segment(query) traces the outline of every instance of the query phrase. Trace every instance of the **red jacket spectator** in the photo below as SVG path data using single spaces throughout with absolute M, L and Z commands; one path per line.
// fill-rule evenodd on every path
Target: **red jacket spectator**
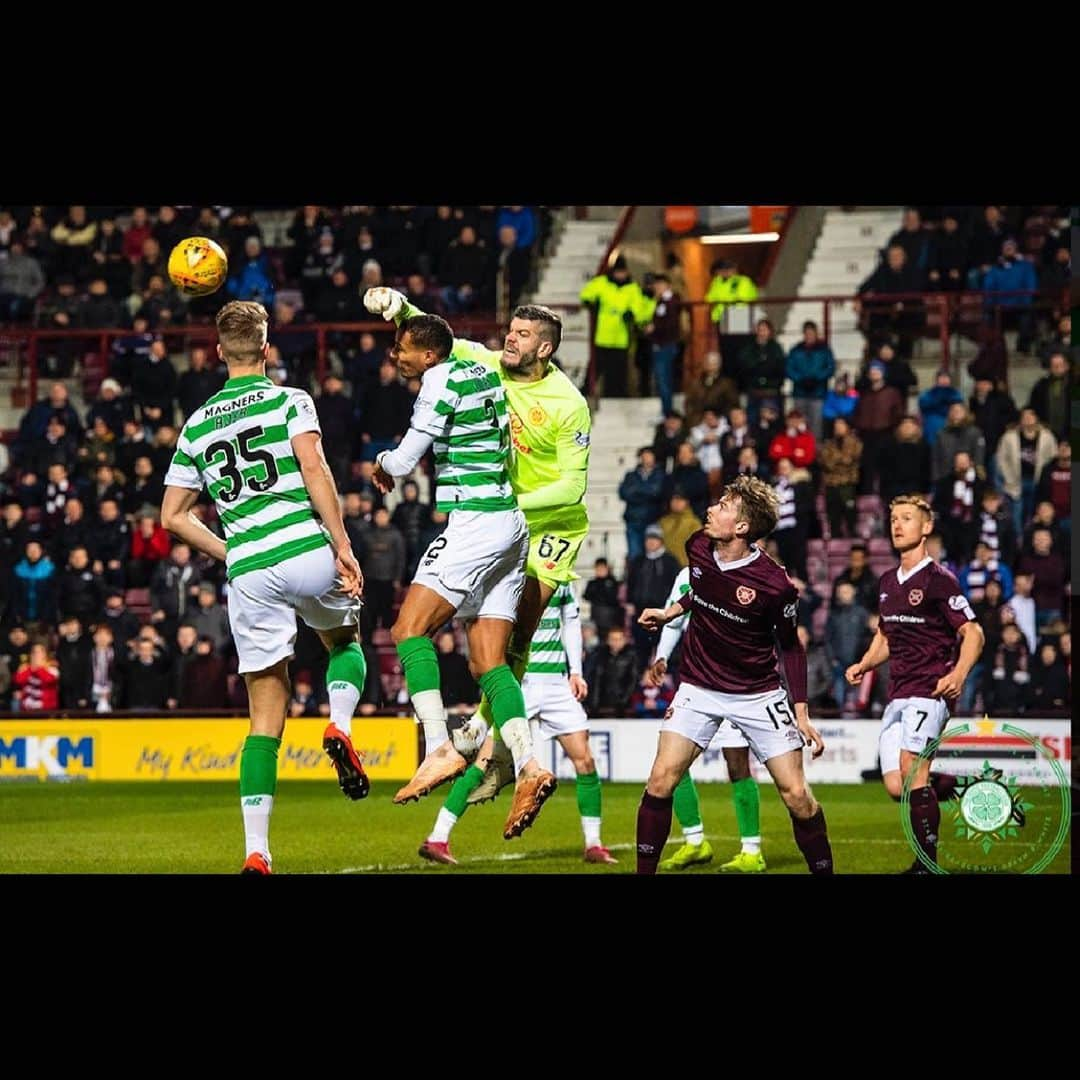
M 813 433 L 807 430 L 804 418 L 799 410 L 791 410 L 787 417 L 787 426 L 785 431 L 773 439 L 769 446 L 768 455 L 774 463 L 787 457 L 795 467 L 807 467 L 816 460 L 816 443 Z
M 145 207 L 135 207 L 131 223 L 123 236 L 123 254 L 134 263 L 138 261 L 142 254 L 142 246 L 144 241 L 152 235 L 152 229 Z
M 13 679 L 18 693 L 20 711 L 41 711 L 54 710 L 59 707 L 59 670 L 55 663 L 49 661 L 45 648 L 40 645 L 34 645 L 31 649 L 29 660 L 18 669 Z
M 132 533 L 131 555 L 133 559 L 144 559 L 152 561 L 164 560 L 169 557 L 171 546 L 169 534 L 159 523 L 152 523 L 152 530 L 147 534 L 146 523 L 152 519 L 147 518 L 140 521 L 140 527 Z

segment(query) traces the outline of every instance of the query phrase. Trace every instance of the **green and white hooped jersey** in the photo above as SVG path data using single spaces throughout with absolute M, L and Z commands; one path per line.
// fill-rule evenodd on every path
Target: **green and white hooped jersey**
M 480 363 L 452 358 L 425 371 L 412 415 L 411 426 L 418 431 L 432 436 L 436 470 L 436 507 L 441 511 L 463 510 L 485 512 L 511 511 L 518 507 L 510 482 L 510 429 L 505 392 L 498 373 Z
M 537 629 L 531 641 L 531 649 L 526 674 L 531 676 L 540 675 L 552 675 L 566 677 L 568 673 L 568 659 L 563 635 L 565 626 L 569 632 L 581 633 L 577 622 L 580 618 L 577 602 L 570 583 L 563 583 L 553 593 L 543 613 Z
M 244 573 L 263 568 L 328 544 L 328 537 L 316 519 L 290 440 L 301 432 L 321 431 L 312 397 L 301 389 L 277 386 L 269 378 L 253 375 L 230 379 L 223 388 L 190 416 L 179 436 L 176 450 L 164 483 L 200 491 L 205 483 L 216 506 L 226 539 L 228 576 L 231 580 Z

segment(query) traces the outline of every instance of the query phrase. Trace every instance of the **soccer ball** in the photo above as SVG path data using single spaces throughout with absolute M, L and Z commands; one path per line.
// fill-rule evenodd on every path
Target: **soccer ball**
M 167 268 L 170 279 L 181 293 L 188 296 L 203 296 L 215 292 L 225 281 L 228 271 L 228 263 L 226 253 L 214 240 L 203 237 L 191 237 L 182 241 L 175 246 L 170 254 Z
M 474 715 L 459 726 L 452 728 L 450 732 L 454 748 L 469 762 L 474 760 L 485 742 L 488 732 L 488 726 L 478 715 Z

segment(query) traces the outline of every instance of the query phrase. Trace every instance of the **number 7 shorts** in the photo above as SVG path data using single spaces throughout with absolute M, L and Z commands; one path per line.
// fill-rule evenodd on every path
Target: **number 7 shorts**
M 883 773 L 900 770 L 900 748 L 916 754 L 921 753 L 931 741 L 939 737 L 949 720 L 948 706 L 944 700 L 918 697 L 906 697 L 889 701 L 883 713 L 879 744 L 880 767 Z
M 238 655 L 240 674 L 264 670 L 293 655 L 297 632 L 296 613 L 314 630 L 329 630 L 358 621 L 360 604 L 339 589 L 334 550 L 328 545 L 288 558 L 277 564 L 244 573 L 230 581 L 228 591 L 228 616 Z
M 781 687 L 763 693 L 742 695 L 713 691 L 682 683 L 675 694 L 671 715 L 662 723 L 661 732 L 672 731 L 681 735 L 705 750 L 717 735 L 729 727 L 725 720 L 744 737 L 757 758 L 763 763 L 771 757 L 802 749 L 804 742 L 795 722 L 785 690 Z M 718 745 L 740 745 L 726 738 L 718 741 Z
M 528 549 L 529 535 L 523 512 L 516 510 L 488 512 L 451 510 L 446 530 L 422 552 L 413 581 L 437 593 L 454 606 L 459 619 L 494 618 L 514 622 L 524 583 L 524 566 Z

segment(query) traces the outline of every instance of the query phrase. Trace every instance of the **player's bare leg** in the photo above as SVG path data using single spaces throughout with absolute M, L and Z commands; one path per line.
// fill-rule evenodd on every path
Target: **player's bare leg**
M 276 791 L 277 757 L 284 728 L 290 689 L 287 667 L 289 660 L 283 659 L 268 669 L 244 675 L 249 697 L 250 732 L 244 743 L 241 756 L 240 781 L 241 802 L 245 833 L 246 859 L 242 873 L 269 875 L 271 862 L 268 840 L 269 823 Z
M 417 721 L 423 726 L 425 739 L 425 757 L 411 781 L 398 791 L 393 801 L 399 804 L 422 797 L 441 784 L 463 773 L 468 763 L 449 740 L 445 709 L 441 694 L 437 657 L 430 635 L 455 615 L 456 607 L 438 593 L 415 582 L 410 586 L 391 632 L 402 665 Z
M 370 789 L 369 781 L 363 767 L 363 757 L 353 746 L 351 738 L 351 721 L 362 694 L 367 672 L 366 661 L 357 639 L 358 626 L 354 621 L 340 627 L 316 631 L 329 654 L 326 682 L 330 708 L 330 721 L 323 734 L 323 747 L 335 769 L 341 789 L 348 798 L 355 800 L 366 797 Z
M 478 618 L 466 628 L 470 652 L 469 669 L 483 690 L 491 706 L 493 728 L 512 754 L 516 781 L 513 801 L 504 828 L 504 838 L 509 839 L 521 834 L 535 819 L 541 807 L 557 786 L 554 774 L 542 768 L 535 756 L 520 684 L 505 661 L 513 624 L 508 619 Z M 464 771 L 465 759 L 459 756 Z
M 557 736 L 558 741 L 575 769 L 577 802 L 585 840 L 585 862 L 613 864 L 618 861 L 601 842 L 601 786 L 594 759 L 590 751 L 588 731 L 583 730 Z
M 751 775 L 749 759 L 750 749 L 743 747 L 723 747 L 723 753 L 730 781 L 741 843 L 741 851 L 720 867 L 723 872 L 759 873 L 766 869 L 765 859 L 761 851 L 760 818 L 760 795 L 757 784 Z
M 806 861 L 811 873 L 817 875 L 833 873 L 833 862 L 823 810 L 814 797 L 805 777 L 803 762 L 803 751 L 800 749 L 770 757 L 765 764 L 792 819 L 795 840 Z
M 636 835 L 637 874 L 655 874 L 659 860 L 670 831 L 674 790 L 702 749 L 684 736 L 672 731 L 661 731 L 657 752 L 638 811 Z

